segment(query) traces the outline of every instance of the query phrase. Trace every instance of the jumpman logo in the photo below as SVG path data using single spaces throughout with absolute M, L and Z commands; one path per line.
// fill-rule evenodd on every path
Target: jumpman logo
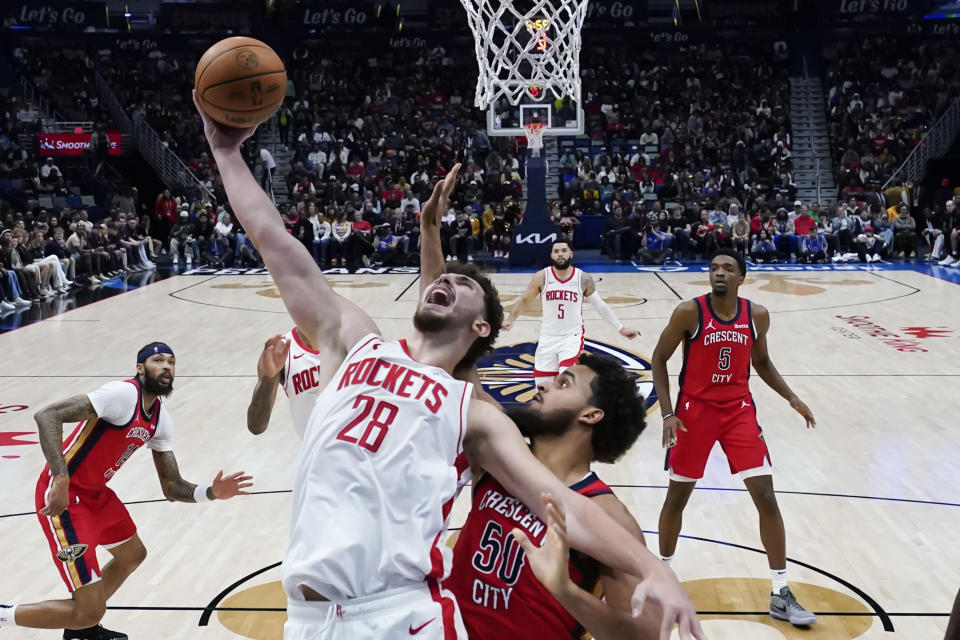
M 751 405 L 745 401 L 742 401 L 741 408 L 751 407 Z
M 713 323 L 713 319 L 710 319 L 706 325 L 705 325 L 704 329 L 707 330 L 709 329 L 716 330 L 716 328 Z

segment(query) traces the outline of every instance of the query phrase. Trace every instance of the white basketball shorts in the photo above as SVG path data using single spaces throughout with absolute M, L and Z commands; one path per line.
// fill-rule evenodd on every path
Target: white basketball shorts
M 577 358 L 583 350 L 583 329 L 572 334 L 563 336 L 541 335 L 535 352 L 534 371 L 534 376 L 554 376 L 576 363 Z

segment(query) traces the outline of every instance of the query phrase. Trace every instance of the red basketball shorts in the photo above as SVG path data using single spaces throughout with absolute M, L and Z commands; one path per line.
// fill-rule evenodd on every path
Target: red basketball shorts
M 731 473 L 735 474 L 763 467 L 770 464 L 769 452 L 756 416 L 756 410 L 751 396 L 731 402 L 722 404 L 686 398 L 681 395 L 678 401 L 676 414 L 688 431 L 677 430 L 677 444 L 667 451 L 665 467 L 672 475 L 694 480 L 702 478 L 709 455 L 715 443 L 719 442 L 728 460 Z
M 40 524 L 47 538 L 52 556 L 63 580 L 71 592 L 101 579 L 101 573 L 96 554 L 96 546 L 112 547 L 126 541 L 136 535 L 136 527 L 125 507 L 113 491 L 107 488 L 91 490 L 70 486 L 68 508 L 58 516 L 45 516 L 38 513 L 46 504 L 45 495 L 51 484 L 51 478 L 45 472 L 40 478 L 36 488 L 35 503 Z

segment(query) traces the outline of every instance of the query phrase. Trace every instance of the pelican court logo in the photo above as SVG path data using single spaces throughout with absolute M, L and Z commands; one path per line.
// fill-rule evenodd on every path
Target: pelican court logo
M 493 355 L 480 360 L 478 364 L 479 377 L 485 390 L 493 396 L 497 401 L 506 406 L 521 404 L 530 401 L 536 393 L 533 370 L 537 342 L 524 342 L 516 344 L 498 347 Z M 584 350 L 592 354 L 603 355 L 614 359 L 635 376 L 638 392 L 642 394 L 645 400 L 645 406 L 648 416 L 656 406 L 658 402 L 652 379 L 652 366 L 647 358 L 607 343 L 591 340 L 584 340 Z

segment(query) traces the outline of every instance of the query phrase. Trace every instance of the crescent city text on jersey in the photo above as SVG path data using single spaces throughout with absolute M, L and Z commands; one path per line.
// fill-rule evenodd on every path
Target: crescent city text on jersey
M 747 345 L 749 341 L 749 335 L 738 331 L 727 331 L 719 330 L 706 334 L 703 338 L 703 345 L 707 346 L 715 343 L 726 342 L 731 342 L 742 345 Z
M 362 385 L 382 388 L 400 397 L 422 400 L 426 408 L 435 414 L 440 408 L 443 400 L 448 394 L 448 390 L 437 381 L 421 373 L 408 368 L 400 364 L 392 364 L 379 358 L 368 358 L 348 365 L 338 383 L 337 391 L 349 386 Z

